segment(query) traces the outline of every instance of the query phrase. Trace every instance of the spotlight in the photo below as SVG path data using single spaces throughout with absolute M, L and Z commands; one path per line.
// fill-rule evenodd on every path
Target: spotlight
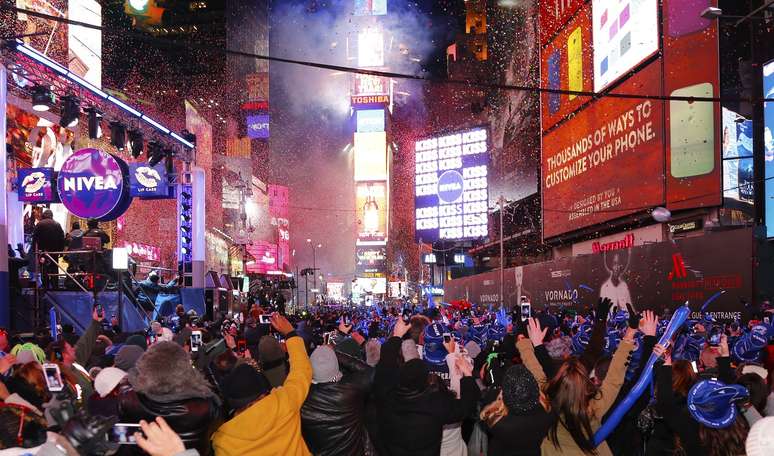
M 184 191 L 182 193 L 181 191 L 181 196 L 182 196 L 187 199 L 193 198 L 191 197 L 193 196 L 189 193 Z
M 128 132 L 129 144 L 129 149 L 132 157 L 136 159 L 142 155 L 143 149 L 143 137 L 142 133 L 138 130 L 131 130 Z
M 66 128 L 71 128 L 77 126 L 79 122 L 80 112 L 80 100 L 76 97 L 72 95 L 68 95 L 63 97 L 62 96 L 62 101 L 60 121 L 60 125 Z
M 126 134 L 126 127 L 122 123 L 113 121 L 115 122 L 110 122 L 111 140 L 111 144 L 119 150 L 124 150 L 126 146 L 127 139 Z
M 54 95 L 50 88 L 40 85 L 35 85 L 32 90 L 32 109 L 39 112 L 49 111 L 55 102 Z
M 102 134 L 101 124 L 102 118 L 102 112 L 95 107 L 91 107 L 84 110 L 86 111 L 88 118 L 88 131 L 90 139 L 97 139 L 101 138 Z
M 149 166 L 153 167 L 160 163 L 163 158 L 164 153 L 160 144 L 154 141 L 148 143 L 147 149 L 148 161 Z
M 185 214 L 181 215 L 181 221 L 185 222 L 189 222 L 191 221 L 191 217 L 188 215 Z

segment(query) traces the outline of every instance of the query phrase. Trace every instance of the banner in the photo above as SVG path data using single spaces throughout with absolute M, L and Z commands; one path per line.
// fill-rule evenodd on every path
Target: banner
M 575 309 L 594 308 L 600 297 L 609 297 L 617 307 L 624 306 L 629 301 L 637 311 L 652 309 L 662 315 L 688 301 L 692 310 L 697 311 L 706 300 L 719 291 L 726 291 L 709 305 L 707 311 L 717 319 L 727 321 L 738 318 L 743 310 L 740 299 L 750 300 L 752 296 L 752 232 L 747 228 L 732 231 L 707 234 L 697 237 L 559 259 L 505 270 L 505 304 L 513 307 L 518 301 L 517 296 L 526 296 L 535 310 L 566 307 Z M 495 304 L 499 303 L 499 271 L 495 271 L 448 281 L 445 286 L 445 299 L 449 301 L 464 298 L 481 305 Z
M 387 236 L 387 186 L 386 182 L 363 182 L 357 183 L 356 196 L 356 206 L 358 221 L 358 241 L 373 242 L 385 241 Z
M 130 195 L 134 197 L 149 198 L 165 198 L 170 196 L 170 187 L 168 183 L 168 177 L 163 163 L 158 164 L 152 168 L 145 163 L 129 163 Z
M 48 203 L 57 201 L 57 195 L 53 190 L 54 168 L 19 168 L 17 172 L 17 184 L 19 201 L 30 203 Z

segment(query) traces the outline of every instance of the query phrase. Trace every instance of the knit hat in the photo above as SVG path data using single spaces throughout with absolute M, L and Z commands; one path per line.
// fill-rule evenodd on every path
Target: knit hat
M 309 358 L 313 368 L 313 383 L 325 383 L 336 382 L 340 380 L 342 376 L 336 355 L 334 351 L 330 346 L 323 345 L 316 348 Z
M 36 358 L 38 362 L 42 363 L 46 361 L 46 355 L 45 351 L 36 344 L 29 342 L 22 344 L 17 344 L 12 348 L 10 353 L 18 357 L 19 353 L 26 350 L 32 351 Z
M 750 429 L 746 442 L 746 456 L 768 456 L 774 454 L 774 417 L 764 417 L 756 422 Z
M 366 343 L 365 347 L 366 353 L 366 362 L 369 366 L 373 367 L 377 365 L 380 359 L 381 343 L 376 339 L 369 339 Z
M 114 366 L 126 372 L 136 365 L 138 359 L 143 355 L 144 351 L 142 348 L 136 345 L 125 345 L 119 349 L 114 358 Z
M 257 371 L 251 366 L 247 364 L 239 364 L 221 381 L 221 387 L 226 403 L 231 409 L 236 410 L 243 408 L 264 394 L 269 392 L 272 387 L 269 381 L 263 373 Z
M 103 398 L 110 394 L 126 376 L 127 374 L 125 371 L 115 367 L 106 367 L 99 372 L 94 381 L 94 390 Z
M 286 355 L 279 343 L 273 336 L 263 336 L 260 340 L 258 347 L 259 361 L 261 365 L 262 371 L 265 376 L 269 381 L 272 387 L 276 387 L 281 386 L 284 382 L 288 372 L 285 363 Z
M 409 361 L 413 359 L 417 359 L 420 358 L 417 347 L 416 343 L 411 339 L 407 339 L 402 341 L 401 347 L 401 351 L 403 356 L 404 361 Z
M 525 414 L 533 410 L 539 406 L 539 387 L 534 377 L 523 364 L 518 364 L 510 367 L 505 374 L 502 385 L 503 401 L 507 408 L 510 414 L 519 415 Z
M 137 334 L 135 334 L 128 337 L 125 342 L 125 345 L 134 345 L 140 347 L 144 352 L 147 348 L 147 340 L 145 336 Z
M 737 413 L 736 402 L 749 398 L 749 391 L 744 387 L 736 384 L 728 385 L 716 380 L 702 380 L 694 385 L 689 391 L 687 400 L 689 411 L 695 420 L 709 428 L 720 429 L 730 426 L 736 418 Z
M 404 364 L 400 369 L 399 377 L 400 377 L 399 383 L 400 387 L 404 388 L 410 391 L 421 392 L 427 388 L 429 371 L 425 363 L 420 359 L 412 359 Z

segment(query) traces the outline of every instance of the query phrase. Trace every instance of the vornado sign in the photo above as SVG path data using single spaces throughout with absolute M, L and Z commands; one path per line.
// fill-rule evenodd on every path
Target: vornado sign
M 128 172 L 128 168 L 125 162 L 114 156 L 98 149 L 86 148 L 75 152 L 66 159 L 62 166 L 57 179 L 57 189 L 61 201 L 70 212 L 81 218 L 92 218 L 102 220 L 111 220 L 117 217 L 127 209 L 131 200 L 128 189 L 128 183 L 124 177 Z

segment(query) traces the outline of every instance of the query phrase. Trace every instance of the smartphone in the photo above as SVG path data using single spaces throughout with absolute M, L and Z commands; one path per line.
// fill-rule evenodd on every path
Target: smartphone
M 525 321 L 531 317 L 531 305 L 528 301 L 527 303 L 521 303 L 521 321 Z
M 708 342 L 710 346 L 719 346 L 721 339 L 722 333 L 718 330 L 713 330 L 709 338 Z
M 111 442 L 123 445 L 137 445 L 134 434 L 138 432 L 142 433 L 140 425 L 133 423 L 116 423 L 108 433 L 108 440 Z
M 64 390 L 64 385 L 62 381 L 60 369 L 58 365 L 53 363 L 44 363 L 43 366 L 44 374 L 48 390 L 52 392 L 56 392 Z
M 450 343 L 451 341 L 451 334 L 449 333 L 443 333 L 443 337 L 444 343 Z
M 696 362 L 697 361 L 691 361 L 691 366 L 694 372 L 697 374 L 699 373 L 698 368 Z
M 261 314 L 263 315 L 259 315 L 259 323 L 262 324 L 271 324 L 271 315 L 267 314 Z
M 95 307 L 96 310 L 98 315 L 101 317 L 105 316 L 104 315 L 104 309 L 102 305 L 103 304 L 97 304 Z
M 244 339 L 241 339 L 237 340 L 237 352 L 241 354 L 244 353 L 247 349 L 246 340 Z
M 403 320 L 407 323 L 410 321 L 411 315 L 411 310 L 407 309 L 404 309 L 402 315 Z
M 345 314 L 343 317 L 343 321 L 344 325 L 348 325 L 347 326 L 351 324 L 351 320 L 350 316 Z
M 202 344 L 202 335 L 201 331 L 197 330 L 196 331 L 192 331 L 190 338 L 190 343 L 191 351 L 193 352 L 197 352 L 201 346 Z

